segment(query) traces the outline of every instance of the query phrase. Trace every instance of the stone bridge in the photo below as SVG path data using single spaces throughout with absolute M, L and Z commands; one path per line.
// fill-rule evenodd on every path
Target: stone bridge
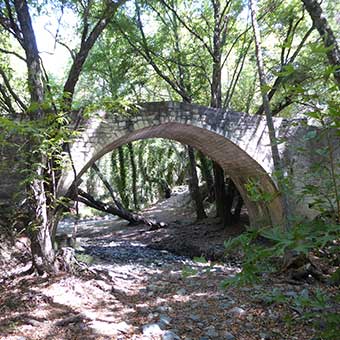
M 125 117 L 111 112 L 99 112 L 92 118 L 82 125 L 80 135 L 73 143 L 70 148 L 72 159 L 77 176 L 75 177 L 74 169 L 70 166 L 65 170 L 58 187 L 58 192 L 60 196 L 66 195 L 73 183 L 78 180 L 91 165 L 105 154 L 122 145 L 137 140 L 158 137 L 175 140 L 181 143 L 190 145 L 199 150 L 218 163 L 234 181 L 244 200 L 249 214 L 250 220 L 253 225 L 264 222 L 277 224 L 282 220 L 282 208 L 281 201 L 279 196 L 265 206 L 262 202 L 254 202 L 248 195 L 245 185 L 251 179 L 256 180 L 263 191 L 275 194 L 277 190 L 272 176 L 273 166 L 271 151 L 265 117 L 231 111 L 219 110 L 186 103 L 168 102 L 141 104 L 137 111 Z M 295 147 L 300 146 L 304 143 L 303 136 L 309 128 L 303 126 L 295 121 L 278 118 L 274 118 L 274 123 L 278 136 L 287 140 L 278 146 L 287 171 L 298 177 L 302 172 L 312 161 L 307 152 L 303 158 L 296 156 Z M 309 214 L 307 204 L 302 202 L 294 206 L 300 214 Z

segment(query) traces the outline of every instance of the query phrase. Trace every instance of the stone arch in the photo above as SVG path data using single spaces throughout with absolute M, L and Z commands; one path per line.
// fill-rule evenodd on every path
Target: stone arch
M 248 195 L 245 186 L 249 179 L 256 179 L 264 191 L 275 194 L 277 189 L 270 175 L 273 169 L 268 133 L 264 119 L 260 116 L 251 116 L 247 114 L 230 111 L 217 110 L 187 103 L 162 102 L 142 104 L 137 111 L 124 118 L 112 113 L 100 112 L 82 125 L 80 136 L 70 145 L 70 152 L 74 168 L 69 167 L 64 170 L 58 189 L 59 196 L 66 195 L 71 187 L 93 163 L 105 154 L 122 145 L 137 140 L 157 137 L 175 140 L 184 144 L 188 144 L 199 150 L 220 164 L 227 174 L 231 176 L 242 196 L 248 209 L 251 224 L 255 225 L 266 222 L 276 224 L 282 222 L 282 207 L 280 199 L 276 198 L 267 206 L 260 202 L 253 202 Z M 275 123 L 278 127 L 281 123 L 281 119 L 276 119 Z M 74 170 L 77 175 L 75 179 Z

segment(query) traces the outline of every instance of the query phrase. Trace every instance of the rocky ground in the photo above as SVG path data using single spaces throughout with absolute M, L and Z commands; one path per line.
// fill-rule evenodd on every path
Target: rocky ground
M 223 257 L 222 245 L 225 238 L 238 234 L 242 230 L 239 225 L 224 231 L 211 219 L 199 224 L 192 222 L 191 210 L 185 204 L 185 197 L 179 193 L 170 201 L 157 204 L 146 211 L 147 216 L 160 218 L 170 223 L 168 228 L 149 232 L 146 226 L 131 227 L 115 219 L 102 219 L 79 222 L 77 258 L 89 264 L 90 270 L 76 275 L 62 274 L 54 278 L 30 276 L 9 278 L 23 264 L 19 257 L 15 267 L 6 266 L 9 262 L 3 261 L 0 279 L 0 340 L 61 339 L 118 339 L 207 340 L 211 339 L 242 340 L 265 339 L 296 340 L 313 339 L 315 332 L 314 326 L 307 320 L 303 320 L 297 309 L 277 302 L 269 301 L 264 292 L 280 292 L 284 297 L 314 294 L 318 287 L 306 284 L 292 285 L 279 279 L 271 278 L 260 284 L 239 288 L 221 288 L 222 281 L 240 271 L 240 263 L 227 257 L 225 262 L 212 262 L 188 257 L 203 255 L 215 259 Z M 60 226 L 60 232 L 71 233 L 72 225 L 65 223 Z M 26 246 L 24 241 L 13 245 L 13 249 L 21 249 Z

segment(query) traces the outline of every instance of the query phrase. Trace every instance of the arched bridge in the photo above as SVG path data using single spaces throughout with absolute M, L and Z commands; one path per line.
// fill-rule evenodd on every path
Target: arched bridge
M 276 187 L 272 178 L 273 166 L 269 137 L 266 125 L 265 117 L 250 115 L 243 113 L 214 109 L 186 103 L 167 102 L 141 104 L 137 111 L 125 117 L 111 112 L 99 112 L 92 118 L 82 124 L 81 133 L 69 148 L 78 180 L 89 167 L 106 153 L 126 143 L 141 139 L 158 137 L 170 139 L 193 146 L 217 162 L 233 180 L 238 188 L 247 206 L 251 223 L 255 225 L 264 221 L 276 224 L 282 220 L 282 207 L 279 195 L 266 206 L 261 202 L 253 201 L 248 195 L 245 185 L 251 179 L 256 179 L 263 191 L 275 194 Z M 281 118 L 274 118 L 274 124 L 279 137 L 289 137 L 290 142 L 296 137 L 301 140 L 301 131 L 289 121 Z M 75 181 L 74 170 L 70 165 L 64 172 L 58 187 L 59 196 L 65 195 Z M 288 169 L 294 160 L 294 155 L 287 146 L 289 143 L 283 143 L 278 146 Z

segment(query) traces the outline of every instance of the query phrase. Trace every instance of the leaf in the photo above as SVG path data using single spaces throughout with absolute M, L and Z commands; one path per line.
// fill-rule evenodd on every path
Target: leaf
M 282 70 L 281 71 L 276 73 L 277 76 L 280 77 L 287 77 L 294 73 L 295 70 L 293 65 L 291 64 L 286 64 L 288 65 L 284 65 Z
M 304 140 L 308 141 L 309 140 L 313 139 L 317 136 L 317 132 L 314 130 L 307 132 L 305 136 L 304 135 Z
M 194 256 L 193 261 L 199 263 L 206 264 L 209 262 L 205 259 L 206 258 L 202 256 L 200 257 L 195 257 Z

